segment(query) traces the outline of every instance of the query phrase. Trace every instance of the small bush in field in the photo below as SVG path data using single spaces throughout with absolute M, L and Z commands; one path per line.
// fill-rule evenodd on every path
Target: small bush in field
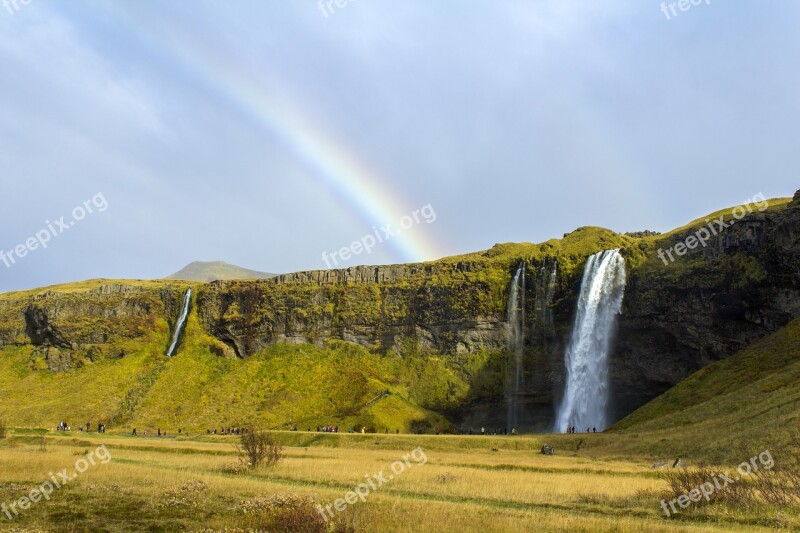
M 771 445 L 771 451 L 765 451 L 758 455 L 760 464 L 754 463 L 746 475 L 740 470 L 738 475 L 734 475 L 734 482 L 727 482 L 721 487 L 714 488 L 711 482 L 716 477 L 723 478 L 718 470 L 704 465 L 694 469 L 684 467 L 668 471 L 665 477 L 669 486 L 668 499 L 675 499 L 701 488 L 704 485 L 712 490 L 708 497 L 692 503 L 689 509 L 695 509 L 709 503 L 720 503 L 743 508 L 755 508 L 766 505 L 786 507 L 800 507 L 800 436 L 791 434 L 788 443 Z M 747 450 L 743 448 L 741 457 L 749 455 Z M 745 460 L 739 468 L 748 464 Z M 753 456 L 751 463 L 756 460 Z
M 245 526 L 251 530 L 279 531 L 287 533 L 356 533 L 356 529 L 352 524 L 352 517 L 345 514 L 337 515 L 327 523 L 318 510 L 316 501 L 308 496 L 299 496 L 290 494 L 251 499 L 242 503 L 236 507 L 237 511 L 242 512 L 245 516 Z
M 236 447 L 241 461 L 248 465 L 252 470 L 262 465 L 269 467 L 274 466 L 279 462 L 283 454 L 283 446 L 277 442 L 270 432 L 250 427 L 240 435 L 240 444 Z
M 258 530 L 275 531 L 283 531 L 289 533 L 323 533 L 328 531 L 327 524 L 316 508 L 316 504 L 311 498 L 289 495 L 278 495 L 267 498 L 257 498 L 244 502 L 238 506 L 238 510 L 244 513 L 247 527 Z
M 250 471 L 250 467 L 241 460 L 240 461 L 227 464 L 222 467 L 222 472 L 226 474 L 239 475 L 244 474 Z

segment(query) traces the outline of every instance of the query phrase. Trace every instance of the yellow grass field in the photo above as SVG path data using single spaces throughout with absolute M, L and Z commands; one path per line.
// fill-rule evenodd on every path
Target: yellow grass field
M 111 459 L 105 464 L 99 461 L 61 488 L 11 519 L 0 513 L 0 531 L 247 531 L 255 522 L 238 506 L 250 500 L 280 495 L 308 496 L 323 506 L 333 503 L 370 477 L 377 488 L 339 514 L 357 531 L 633 531 L 755 531 L 797 527 L 796 518 L 720 507 L 667 519 L 659 506 L 666 489 L 663 473 L 642 460 L 603 458 L 591 453 L 559 450 L 559 442 L 572 443 L 561 436 L 512 437 L 315 434 L 302 432 L 277 434 L 286 444 L 283 458 L 275 468 L 235 473 L 229 468 L 237 462 L 234 437 L 204 435 L 162 438 L 74 433 L 45 435 L 45 451 L 41 450 L 41 438 L 32 431 L 18 431 L 0 442 L 0 504 L 8 506 L 65 468 L 73 472 L 77 461 L 104 444 Z M 544 456 L 538 451 L 543 441 L 555 443 L 556 456 Z M 377 486 L 373 478 L 381 472 L 385 483 Z

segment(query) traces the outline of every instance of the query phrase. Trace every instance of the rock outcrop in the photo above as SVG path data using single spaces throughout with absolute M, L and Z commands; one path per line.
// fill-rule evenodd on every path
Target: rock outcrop
M 108 357 L 116 358 L 125 353 L 117 346 L 125 341 L 161 334 L 170 328 L 185 288 L 182 284 L 156 284 L 150 281 L 139 284 L 97 281 L 86 282 L 83 290 L 68 286 L 66 291 L 56 287 L 41 292 L 31 291 L 0 296 L 0 347 L 30 345 L 37 347 L 37 353 L 42 356 L 51 370 L 61 372 L 80 365 L 86 360 L 93 361 Z

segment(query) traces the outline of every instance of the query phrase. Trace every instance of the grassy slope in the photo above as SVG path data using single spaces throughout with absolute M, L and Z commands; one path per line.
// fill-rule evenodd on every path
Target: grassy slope
M 774 334 L 752 345 L 731 357 L 706 367 L 628 416 L 614 427 L 614 436 L 605 445 L 630 452 L 673 455 L 717 461 L 742 459 L 743 448 L 755 453 L 777 443 L 786 443 L 788 432 L 797 430 L 800 417 L 800 318 Z
M 290 421 L 304 428 L 330 424 L 410 431 L 418 424 L 447 427 L 446 419 L 432 410 L 444 410 L 469 391 L 464 381 L 437 358 L 409 349 L 408 353 L 380 356 L 358 346 L 342 342 L 329 342 L 326 347 L 277 345 L 245 360 L 221 357 L 212 353 L 212 348 L 221 344 L 204 333 L 195 314 L 191 314 L 179 352 L 172 360 L 162 356 L 170 333 L 165 320 L 158 320 L 145 337 L 115 340 L 111 353 L 124 352 L 125 357 L 85 361 L 80 367 L 61 373 L 50 372 L 33 346 L 9 346 L 0 350 L 0 417 L 17 426 L 53 426 L 63 419 L 74 425 L 104 421 L 115 427 L 137 427 L 141 431 L 161 428 L 174 432 L 179 428 L 191 430 L 237 426 L 252 422 L 268 427 L 285 428 Z M 366 407 L 368 401 L 387 388 L 393 394 Z
M 245 360 L 223 358 L 211 353 L 209 347 L 214 341 L 203 334 L 193 315 L 183 346 L 172 360 L 162 356 L 167 329 L 135 344 L 121 360 L 106 359 L 58 374 L 36 368 L 31 364 L 32 349 L 26 346 L 3 349 L 0 359 L 0 417 L 17 426 L 53 426 L 62 419 L 76 425 L 105 421 L 116 427 L 137 427 L 141 431 L 161 428 L 174 432 L 179 428 L 193 430 L 243 425 L 252 421 L 267 427 L 284 428 L 291 421 L 304 428 L 321 424 L 364 425 L 382 431 L 387 428 L 410 431 L 415 423 L 447 426 L 444 417 L 416 404 L 408 391 L 412 370 L 411 365 L 397 357 L 381 357 L 356 346 L 335 342 L 325 349 L 312 346 L 277 346 Z M 393 394 L 366 407 L 366 402 L 388 388 Z M 458 378 L 447 371 L 437 375 L 436 384 L 443 377 L 458 383 Z M 437 364 L 434 360 L 421 363 L 426 366 Z

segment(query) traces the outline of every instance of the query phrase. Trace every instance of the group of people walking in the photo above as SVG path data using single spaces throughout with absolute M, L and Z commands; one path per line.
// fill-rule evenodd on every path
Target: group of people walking
M 56 427 L 56 431 L 67 432 L 71 431 L 71 426 L 65 421 L 61 421 Z M 106 428 L 105 424 L 101 422 L 97 426 L 97 433 L 105 433 Z M 85 432 L 91 432 L 91 422 L 87 421 L 85 425 Z M 79 425 L 78 430 L 80 432 L 84 432 L 84 427 Z
M 212 435 L 237 435 L 246 434 L 247 432 L 246 428 L 228 427 L 223 427 L 218 431 L 216 428 L 207 430 L 207 434 Z
M 508 428 L 493 428 L 487 429 L 486 427 L 482 426 L 479 433 L 475 429 L 471 427 L 467 430 L 466 434 L 471 435 L 479 434 L 481 435 L 491 435 L 495 436 L 500 435 L 516 435 L 519 433 L 515 427 L 512 427 L 509 432 Z M 462 432 L 456 431 L 455 434 L 459 434 Z M 435 431 L 437 435 L 439 433 Z
M 569 426 L 567 429 L 566 433 L 571 434 L 573 434 L 577 432 L 575 426 Z M 587 427 L 586 432 L 587 433 L 596 433 L 596 427 L 592 427 L 592 428 Z

